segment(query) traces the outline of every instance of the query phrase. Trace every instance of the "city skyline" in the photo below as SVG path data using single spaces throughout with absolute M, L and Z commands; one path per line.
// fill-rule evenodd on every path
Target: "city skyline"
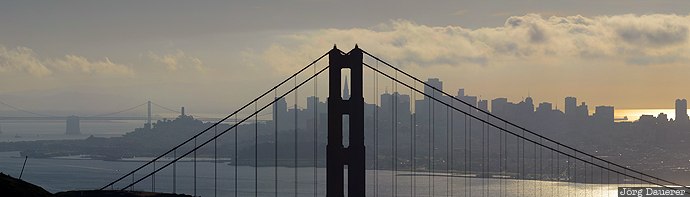
M 585 101 L 578 103 L 576 95 L 564 97 L 562 101 L 556 101 L 556 102 L 544 100 L 540 101 L 536 101 L 529 93 L 524 97 L 516 99 L 508 99 L 507 97 L 483 98 L 478 95 L 465 94 L 465 88 L 460 87 L 457 91 L 455 97 L 474 105 L 489 112 L 492 112 L 490 105 L 496 101 L 514 105 L 523 103 L 528 100 L 533 104 L 532 112 L 538 111 L 540 108 L 547 107 L 553 110 L 559 111 L 565 114 L 571 107 L 575 113 L 586 114 L 590 116 L 594 116 L 598 107 L 614 107 L 616 121 L 636 121 L 642 116 L 650 116 L 657 117 L 661 112 L 668 120 L 675 119 L 675 114 L 679 112 L 678 103 L 685 98 L 677 98 L 673 107 L 661 108 L 629 108 L 625 109 L 615 108 L 615 105 L 608 105 L 588 106 Z M 0 112 L 15 114 L 24 114 L 28 112 L 16 111 L 18 109 L 26 110 L 25 108 L 12 105 L 8 103 L 4 103 L 0 107 Z M 443 88 L 443 80 L 436 78 L 428 78 L 426 82 L 431 85 L 451 95 L 453 91 Z M 378 89 L 380 93 L 377 97 L 388 95 L 398 94 L 404 96 L 409 100 L 410 95 L 388 89 L 388 85 Z M 63 115 L 69 116 L 74 115 L 89 115 L 89 113 L 104 113 L 101 111 L 87 111 L 86 113 L 77 111 L 52 111 L 48 110 L 48 112 L 54 112 Z M 300 101 L 296 106 L 300 109 L 309 109 L 311 98 L 299 98 Z M 206 111 L 195 111 L 195 113 L 207 118 L 208 115 L 224 115 Z M 343 95 L 349 95 L 347 76 L 344 77 Z M 365 94 L 365 101 L 372 105 L 371 94 Z M 421 94 L 418 94 L 419 101 L 427 97 Z M 424 86 L 425 92 L 432 92 L 431 88 Z M 288 108 L 294 108 L 294 102 L 291 100 L 292 104 L 287 105 Z M 28 111 L 31 112 L 46 112 L 39 109 L 36 111 Z M 687 103 L 685 106 L 687 112 Z M 415 108 L 411 106 L 410 110 Z M 685 118 L 688 119 L 686 113 Z

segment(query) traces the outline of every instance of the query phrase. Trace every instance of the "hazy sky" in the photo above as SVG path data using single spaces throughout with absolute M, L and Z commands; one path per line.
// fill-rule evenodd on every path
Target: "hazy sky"
M 185 105 L 192 111 L 227 114 L 335 45 L 347 51 L 355 44 L 423 78 L 438 77 L 442 79 L 448 92 L 455 93 L 460 86 L 466 88 L 466 92 L 487 99 L 503 97 L 516 102 L 530 93 L 536 102 L 548 101 L 562 106 L 564 96 L 575 96 L 592 106 L 613 104 L 618 108 L 672 108 L 675 98 L 690 98 L 688 78 L 690 71 L 690 1 L 653 0 L 573 1 L 550 0 L 546 1 L 358 1 L 303 0 L 293 1 L 175 1 L 170 0 L 128 1 L 29 1 L 0 1 L 0 100 L 31 110 L 74 110 L 104 112 L 136 105 L 149 99 L 167 106 Z

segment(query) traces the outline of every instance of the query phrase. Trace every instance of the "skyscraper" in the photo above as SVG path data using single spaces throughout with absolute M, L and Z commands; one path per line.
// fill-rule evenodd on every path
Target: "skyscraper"
M 349 86 L 347 78 L 347 76 L 345 76 L 345 80 L 343 86 L 343 93 L 342 98 L 345 100 L 349 100 L 350 96 L 349 90 Z
M 565 100 L 565 111 L 566 118 L 571 119 L 569 118 L 574 118 L 576 113 L 577 113 L 577 99 L 574 97 L 566 97 Z
M 689 119 L 687 112 L 687 100 L 685 99 L 676 99 L 675 104 L 675 121 L 682 122 L 687 122 Z
M 273 112 L 272 116 L 274 121 L 277 121 L 277 124 L 281 127 L 286 127 L 287 123 L 293 122 L 288 120 L 290 116 L 289 116 L 288 112 L 286 99 L 284 97 L 280 98 L 275 98 L 278 99 L 273 105 Z
M 541 113 L 545 113 L 550 112 L 553 108 L 552 103 L 544 102 L 540 103 L 536 109 L 537 112 Z
M 476 107 L 477 105 L 477 98 L 478 97 L 474 96 L 465 95 L 465 93 L 464 89 L 461 88 L 460 90 L 459 88 L 456 98 L 469 104 Z M 459 106 L 463 106 L 464 108 L 464 105 L 456 105 Z
M 430 78 L 425 82 L 431 86 L 431 87 L 430 87 L 428 86 L 424 86 L 424 93 L 428 95 L 433 95 L 439 98 L 441 96 L 439 92 L 436 92 L 431 88 L 432 87 L 442 91 L 443 89 L 443 84 L 441 80 L 437 78 Z M 428 99 L 426 95 L 424 98 L 427 99 Z
M 501 115 L 505 115 L 506 106 L 508 105 L 507 98 L 496 98 L 491 101 L 491 113 L 501 116 Z
M 614 120 L 614 107 L 612 106 L 597 106 L 595 109 L 594 118 L 597 124 L 604 126 L 610 127 L 613 126 Z
M 581 119 L 586 117 L 589 116 L 588 105 L 584 102 L 582 102 L 580 106 L 577 106 L 577 117 Z
M 488 108 L 488 100 L 479 100 L 478 103 L 478 108 L 487 112 L 489 111 Z
M 534 105 L 533 100 L 532 98 L 528 96 L 524 101 L 525 104 L 524 105 L 526 108 L 526 112 L 532 113 L 533 111 L 534 113 Z

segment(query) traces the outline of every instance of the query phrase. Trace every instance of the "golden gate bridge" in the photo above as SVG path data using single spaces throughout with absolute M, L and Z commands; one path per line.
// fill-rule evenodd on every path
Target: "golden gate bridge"
M 202 194 L 198 189 L 197 179 L 213 179 L 213 191 L 204 191 L 202 195 L 246 196 L 482 196 L 613 196 L 617 187 L 652 186 L 688 192 L 690 188 L 681 184 L 655 176 L 580 150 L 547 137 L 497 116 L 455 97 L 429 84 L 357 46 L 349 52 L 344 52 L 335 47 L 238 109 L 187 139 L 181 139 L 180 143 L 101 187 L 100 190 L 127 190 L 150 187 L 151 191 L 190 193 L 195 196 Z M 324 118 L 317 109 L 298 114 L 299 92 L 313 95 L 307 104 L 318 108 L 319 78 L 327 71 L 328 86 L 327 112 Z M 221 147 L 232 152 L 229 164 L 234 170 L 218 173 L 218 140 L 230 140 L 232 146 Z M 393 95 L 409 91 L 409 99 L 424 98 L 421 106 L 427 107 L 416 109 L 408 100 L 407 106 L 399 105 L 403 96 L 378 97 L 382 80 L 387 92 L 391 88 Z M 277 111 L 285 100 L 294 96 L 294 116 L 287 118 Z M 193 164 L 191 178 L 180 179 L 177 164 Z M 259 124 L 258 115 L 273 108 L 273 119 Z M 197 168 L 197 163 L 211 160 L 213 168 Z M 213 155 L 203 161 L 196 154 L 202 150 Z M 251 150 L 253 157 L 239 158 L 239 151 Z M 349 75 L 351 84 L 343 84 L 342 75 Z M 199 171 L 213 171 L 212 175 L 199 176 Z M 342 88 L 349 86 L 350 95 L 343 95 Z M 167 178 L 170 182 L 155 181 L 157 176 Z M 399 110 L 409 110 L 410 115 L 400 115 Z M 260 128 L 273 130 L 259 135 Z M 227 121 L 233 122 L 228 126 L 220 126 Z M 250 148 L 240 150 L 240 144 Z M 218 189 L 231 192 L 220 194 Z M 322 130 L 328 136 L 319 136 Z M 269 142 L 259 143 L 260 138 Z M 322 62 L 328 55 L 328 63 Z

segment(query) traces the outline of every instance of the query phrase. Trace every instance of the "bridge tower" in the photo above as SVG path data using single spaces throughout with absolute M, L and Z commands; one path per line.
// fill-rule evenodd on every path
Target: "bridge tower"
M 151 129 L 152 127 L 151 116 L 152 112 L 151 103 L 152 105 L 151 101 L 148 101 L 147 104 L 147 118 L 146 127 L 147 129 Z
M 329 53 L 329 83 L 328 110 L 328 131 L 327 158 L 327 196 L 332 197 L 340 197 L 344 196 L 344 166 L 348 165 L 348 196 L 365 196 L 365 157 L 364 134 L 364 120 L 363 113 L 364 109 L 363 86 L 363 55 L 362 50 L 356 45 L 347 55 L 335 47 Z M 351 79 L 350 97 L 345 100 L 341 92 L 341 73 L 342 69 L 350 69 L 350 81 Z M 349 124 L 349 143 L 348 147 L 344 147 L 343 142 L 343 124 Z M 343 123 L 343 115 L 349 115 L 349 122 Z
M 80 118 L 77 116 L 68 116 L 66 120 L 66 134 L 69 135 L 77 135 L 81 134 L 80 129 Z

